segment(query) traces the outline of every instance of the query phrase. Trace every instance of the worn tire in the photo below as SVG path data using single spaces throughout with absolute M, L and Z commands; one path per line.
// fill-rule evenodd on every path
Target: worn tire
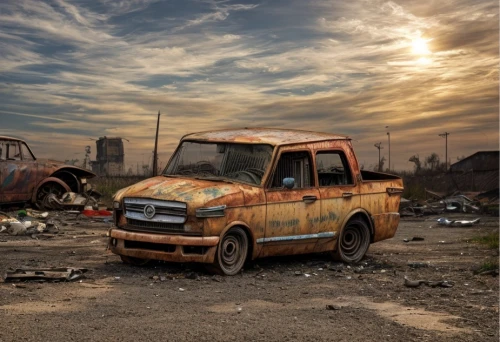
M 249 247 L 248 237 L 243 229 L 239 227 L 233 227 L 224 235 L 220 242 L 217 250 L 215 263 L 214 265 L 221 274 L 230 276 L 235 275 L 240 272 L 247 258 Z
M 46 203 L 46 199 L 48 195 L 53 194 L 59 197 L 66 193 L 66 189 L 62 185 L 55 182 L 49 182 L 44 184 L 37 190 L 36 199 L 35 205 L 37 209 L 42 210 L 46 210 L 55 209 L 50 206 Z
M 120 255 L 120 257 L 123 263 L 136 266 L 143 266 L 149 263 L 150 261 L 150 259 L 145 259 L 133 257 L 122 255 Z
M 333 254 L 334 259 L 348 263 L 356 263 L 362 260 L 368 249 L 370 244 L 370 231 L 368 226 L 365 221 L 360 218 L 355 218 L 348 221 L 341 234 L 337 242 L 337 247 Z

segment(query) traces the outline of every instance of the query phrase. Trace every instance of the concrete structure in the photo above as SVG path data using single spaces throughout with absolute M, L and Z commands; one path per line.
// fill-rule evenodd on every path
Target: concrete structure
M 99 138 L 96 142 L 97 151 L 96 160 L 91 162 L 93 172 L 101 176 L 108 175 L 122 175 L 125 173 L 124 166 L 124 147 L 122 138 L 118 137 L 108 137 L 104 136 Z

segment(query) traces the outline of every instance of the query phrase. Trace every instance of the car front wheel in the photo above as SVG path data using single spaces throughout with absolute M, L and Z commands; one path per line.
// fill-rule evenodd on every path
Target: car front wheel
M 236 275 L 242 268 L 246 260 L 248 253 L 248 238 L 244 230 L 239 227 L 233 227 L 225 234 L 219 244 L 216 257 L 215 266 L 225 275 Z

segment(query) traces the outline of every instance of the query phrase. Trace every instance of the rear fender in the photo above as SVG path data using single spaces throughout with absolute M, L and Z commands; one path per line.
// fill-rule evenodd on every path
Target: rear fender
M 370 231 L 370 238 L 371 242 L 373 240 L 374 232 L 374 227 L 373 222 L 369 213 L 365 210 L 361 208 L 357 208 L 350 212 L 344 219 L 342 223 L 341 230 L 339 234 L 339 238 L 340 237 L 345 227 L 351 218 L 357 215 L 363 216 L 363 217 L 368 224 Z

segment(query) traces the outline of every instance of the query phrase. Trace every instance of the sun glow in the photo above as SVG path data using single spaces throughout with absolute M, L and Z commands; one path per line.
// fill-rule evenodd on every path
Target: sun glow
M 414 54 L 423 55 L 431 54 L 428 48 L 427 43 L 429 40 L 419 37 L 419 38 L 414 39 L 412 42 L 412 50 Z

